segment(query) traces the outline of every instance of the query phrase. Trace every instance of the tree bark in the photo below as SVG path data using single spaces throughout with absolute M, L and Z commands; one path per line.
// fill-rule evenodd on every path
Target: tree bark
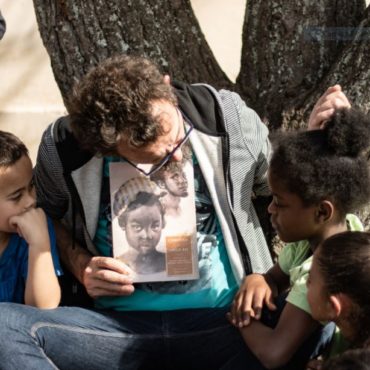
M 65 101 L 75 81 L 80 79 L 90 68 L 109 56 L 121 53 L 142 55 L 150 57 L 161 67 L 164 73 L 169 73 L 173 78 L 187 82 L 207 82 L 218 88 L 231 86 L 231 83 L 217 63 L 206 41 L 192 10 L 189 0 L 142 0 L 138 1 L 130 0 L 34 0 L 34 4 L 39 28 L 43 42 L 50 56 L 54 75 Z
M 237 80 L 237 88 L 241 94 L 260 116 L 268 121 L 271 128 L 275 129 L 281 126 L 283 111 L 292 109 L 304 99 L 310 92 L 314 90 L 330 69 L 332 65 L 348 42 L 334 37 L 330 38 L 330 31 L 355 27 L 361 22 L 365 9 L 365 0 L 346 1 L 342 0 L 328 0 L 289 2 L 282 0 L 248 0 L 243 30 L 243 44 L 241 66 L 241 70 Z
M 364 19 L 358 27 L 346 30 L 348 32 L 340 32 L 338 37 L 347 38 L 347 46 L 342 50 L 340 55 L 331 67 L 330 71 L 320 83 L 312 90 L 310 94 L 300 101 L 296 100 L 291 108 L 286 108 L 283 114 L 283 125 L 286 127 L 301 127 L 307 119 L 316 101 L 329 85 L 340 84 L 353 105 L 367 112 L 370 110 L 370 71 L 369 67 L 370 55 L 370 8 L 367 8 Z
M 241 69 L 235 85 L 231 83 L 217 63 L 202 33 L 188 0 L 33 0 L 42 39 L 51 59 L 54 75 L 65 101 L 73 85 L 91 68 L 107 57 L 120 53 L 137 54 L 150 57 L 167 73 L 173 78 L 187 82 L 206 82 L 218 88 L 224 87 L 237 90 L 252 108 L 267 121 L 272 130 L 282 127 L 289 129 L 302 126 L 318 97 L 331 85 L 340 83 L 354 104 L 370 110 L 370 70 L 368 66 L 370 50 L 370 10 L 365 10 L 365 0 L 323 0 L 298 2 L 279 0 L 248 0 L 244 23 Z M 370 212 L 362 217 L 370 224 Z M 262 225 L 268 225 L 268 219 L 262 218 Z M 267 226 L 265 230 L 267 237 L 271 236 Z M 265 213 L 265 208 L 257 205 L 258 209 Z

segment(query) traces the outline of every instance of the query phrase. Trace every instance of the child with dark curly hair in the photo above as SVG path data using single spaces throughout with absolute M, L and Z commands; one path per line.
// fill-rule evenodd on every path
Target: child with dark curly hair
M 338 328 L 332 341 L 329 353 L 329 357 L 340 353 L 349 348 L 358 348 L 368 346 L 370 337 L 370 305 L 369 301 L 370 281 L 370 233 L 362 232 L 344 232 L 330 237 L 320 246 L 316 250 L 314 254 L 311 268 L 307 282 L 308 291 L 307 296 L 313 318 L 319 321 L 334 321 Z
M 348 213 L 359 210 L 370 199 L 370 178 L 366 151 L 370 145 L 370 122 L 364 115 L 353 110 L 342 110 L 337 112 L 322 130 L 278 134 L 273 144 L 274 149 L 268 174 L 269 183 L 273 197 L 268 209 L 271 215 L 271 222 L 281 240 L 287 243 L 279 255 L 278 261 L 266 274 L 251 274 L 246 277 L 234 300 L 230 314 L 230 320 L 240 330 L 246 344 L 263 365 L 249 368 L 274 368 L 286 365 L 293 358 L 299 357 L 302 368 L 307 360 L 319 350 L 332 335 L 333 325 L 323 331 L 321 324 L 312 317 L 307 298 L 306 282 L 311 265 L 313 252 L 327 238 L 335 234 L 349 230 L 362 230 L 362 226 L 357 217 Z M 263 305 L 268 308 L 266 315 L 262 315 Z M 283 303 L 278 304 L 283 296 Z
M 322 370 L 370 370 L 370 349 L 366 348 L 358 349 L 349 350 L 344 353 L 340 355 L 335 357 L 323 365 Z

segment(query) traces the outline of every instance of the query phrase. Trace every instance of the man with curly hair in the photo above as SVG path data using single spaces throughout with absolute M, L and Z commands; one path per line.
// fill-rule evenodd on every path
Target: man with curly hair
M 84 292 L 95 301 L 95 309 L 68 307 L 47 311 L 4 305 L 0 308 L 2 333 L 8 340 L 0 348 L 0 368 L 69 369 L 215 369 L 226 368 L 230 360 L 247 350 L 237 330 L 228 323 L 226 314 L 244 276 L 253 272 L 265 272 L 271 265 L 272 261 L 251 200 L 253 194 L 268 194 L 266 174 L 270 148 L 267 129 L 254 111 L 247 107 L 237 94 L 202 84 L 191 85 L 175 82 L 171 85 L 168 76 L 163 76 L 152 62 L 141 57 L 119 56 L 106 60 L 91 70 L 76 86 L 68 104 L 69 116 L 58 119 L 44 133 L 35 170 L 35 181 L 39 203 L 55 220 L 62 220 L 56 227 L 61 258 L 65 266 L 78 279 L 69 284 L 64 280 L 63 304 L 86 304 L 81 298 Z M 113 258 L 110 225 L 109 162 L 125 161 L 150 177 L 170 161 L 182 161 L 184 142 L 190 143 L 194 170 L 195 199 L 197 216 L 197 236 L 200 276 L 198 280 L 144 284 L 133 284 L 122 262 Z M 349 103 L 337 86 L 328 90 L 318 103 L 311 118 L 311 125 L 318 126 L 332 114 L 332 107 Z

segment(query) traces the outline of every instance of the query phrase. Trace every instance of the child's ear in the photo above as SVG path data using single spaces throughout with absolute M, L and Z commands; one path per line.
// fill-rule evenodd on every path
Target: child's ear
M 333 321 L 339 317 L 342 311 L 342 302 L 338 295 L 330 295 L 329 298 L 329 306 L 330 304 L 329 311 L 330 309 L 329 316 L 332 321 Z
M 315 215 L 318 222 L 319 222 L 323 223 L 328 221 L 333 217 L 334 213 L 334 208 L 333 204 L 329 201 L 327 200 L 323 200 L 318 204 Z
M 330 315 L 330 319 L 334 321 L 350 309 L 351 305 L 351 300 L 347 295 L 342 293 L 337 293 L 339 294 L 331 295 L 329 296 L 330 308 L 331 312 Z

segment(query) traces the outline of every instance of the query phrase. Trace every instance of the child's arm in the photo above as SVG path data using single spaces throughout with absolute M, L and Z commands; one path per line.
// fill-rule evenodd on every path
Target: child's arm
M 44 211 L 40 208 L 33 208 L 20 215 L 12 217 L 11 222 L 17 229 L 18 234 L 26 240 L 29 246 L 28 271 L 26 282 L 25 297 L 25 303 L 40 308 L 56 308 L 60 302 L 61 292 L 57 277 L 55 273 L 51 252 L 50 241 L 46 217 Z
M 263 305 L 266 304 L 269 309 L 273 310 L 276 308 L 273 302 L 273 298 L 276 297 L 279 292 L 286 290 L 289 286 L 289 276 L 284 273 L 278 264 L 275 264 L 266 274 L 253 274 L 246 276 L 238 292 L 235 296 L 230 313 L 229 318 L 233 325 L 240 327 L 247 326 L 250 322 L 251 318 L 258 320 L 260 317 Z
M 309 314 L 290 303 L 287 303 L 282 312 L 277 325 L 274 329 L 264 325 L 261 322 L 253 320 L 249 326 L 240 329 L 241 334 L 248 347 L 267 369 L 272 369 L 282 366 L 288 362 L 303 343 L 318 327 L 319 323 L 312 318 Z

